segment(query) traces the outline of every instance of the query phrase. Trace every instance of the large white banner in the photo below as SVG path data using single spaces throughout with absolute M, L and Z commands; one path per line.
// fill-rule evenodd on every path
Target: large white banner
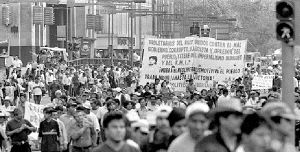
M 171 85 L 175 88 L 175 91 L 185 91 L 187 83 L 186 81 L 192 78 L 198 90 L 205 88 L 209 88 L 213 87 L 214 82 L 219 82 L 226 83 L 230 81 L 233 81 L 237 78 L 243 75 L 244 61 L 244 56 L 247 42 L 246 40 L 238 41 L 223 41 L 210 38 L 198 38 L 191 37 L 183 39 L 159 39 L 151 38 L 145 39 L 144 52 L 142 67 L 140 71 L 140 83 L 144 85 L 148 82 L 154 82 L 154 79 L 157 78 L 170 81 Z
M 24 118 L 31 122 L 33 126 L 37 127 L 38 128 L 41 121 L 42 121 L 43 117 L 43 110 L 45 106 L 36 104 L 34 103 L 26 102 L 25 105 L 25 111 Z
M 273 75 L 256 75 L 258 76 L 254 76 L 252 82 L 252 90 L 258 90 L 267 89 L 271 89 L 273 85 L 273 80 L 275 76 Z

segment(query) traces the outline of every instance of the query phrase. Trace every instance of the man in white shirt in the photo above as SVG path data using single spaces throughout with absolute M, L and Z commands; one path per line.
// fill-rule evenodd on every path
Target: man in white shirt
M 68 96 L 70 90 L 70 86 L 72 81 L 72 77 L 71 79 L 68 73 L 64 73 L 66 74 L 63 74 L 62 80 L 62 84 L 63 84 L 65 90 L 66 90 Z
M 63 112 L 63 107 L 59 106 L 57 106 L 57 108 L 56 106 L 54 110 L 56 111 L 53 113 L 53 117 L 57 122 L 59 126 L 60 136 L 59 138 L 61 139 L 58 141 L 62 141 L 62 143 L 60 143 L 60 147 L 62 151 L 66 150 L 68 147 L 67 148 L 68 144 L 67 131 L 63 122 L 59 119 Z
M 97 99 L 92 99 L 90 102 L 91 108 L 91 112 L 95 114 L 97 116 L 98 120 L 101 119 L 100 110 L 99 106 L 97 104 Z
M 222 92 L 223 94 L 218 98 L 217 102 L 222 101 L 226 101 L 230 99 L 231 98 L 229 94 L 229 92 L 226 88 L 222 90 L 224 91 Z
M 42 89 L 44 86 L 44 84 L 38 80 L 40 79 L 38 77 L 37 79 L 36 77 L 35 82 L 36 83 L 32 84 L 32 90 L 33 88 L 32 92 L 34 99 L 34 100 L 36 104 L 40 104 L 42 95 Z
M 84 111 L 85 112 L 87 117 L 91 119 L 93 123 L 93 125 L 97 133 L 100 131 L 100 126 L 97 116 L 93 113 L 91 111 L 92 108 L 90 104 L 88 103 L 84 103 L 83 106 L 85 108 Z
M 22 61 L 19 59 L 18 59 L 17 55 L 14 60 L 13 64 L 15 68 L 21 68 L 23 65 Z

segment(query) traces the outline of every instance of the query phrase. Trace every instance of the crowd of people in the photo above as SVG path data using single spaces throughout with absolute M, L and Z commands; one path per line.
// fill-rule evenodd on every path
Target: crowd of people
M 115 66 L 100 65 L 96 66 L 88 65 L 77 66 L 67 65 L 66 61 L 59 64 L 52 63 L 46 59 L 38 63 L 34 61 L 22 68 L 22 64 L 16 57 L 16 63 L 7 68 L 7 78 L 1 83 L 0 96 L 2 105 L 0 115 L 0 144 L 2 151 L 9 150 L 13 152 L 31 152 L 28 135 L 33 132 L 37 131 L 39 145 L 42 152 L 130 152 L 183 152 L 295 152 L 294 141 L 298 147 L 299 139 L 296 133 L 296 140 L 292 141 L 294 134 L 294 121 L 299 119 L 298 113 L 300 106 L 299 89 L 295 88 L 296 109 L 291 109 L 281 97 L 280 88 L 280 79 L 275 77 L 274 87 L 264 96 L 258 91 L 251 90 L 251 79 L 256 72 L 251 70 L 246 72 L 244 77 L 238 78 L 228 85 L 220 83 L 209 89 L 197 90 L 193 79 L 187 80 L 186 92 L 176 92 L 168 80 L 155 79 L 155 82 L 144 85 L 139 85 L 139 69 L 119 64 Z M 33 102 L 37 104 L 45 104 L 43 111 L 44 117 L 37 128 L 24 118 L 25 102 Z

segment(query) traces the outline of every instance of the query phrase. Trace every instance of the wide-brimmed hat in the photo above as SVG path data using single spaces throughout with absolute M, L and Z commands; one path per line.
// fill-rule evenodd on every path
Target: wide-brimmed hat
M 243 111 L 242 105 L 240 99 L 236 98 L 224 98 L 220 100 L 217 103 L 216 108 L 212 109 L 209 113 L 210 116 L 213 116 L 218 113 L 226 112 L 241 113 L 242 115 Z
M 209 112 L 210 109 L 208 105 L 204 103 L 200 102 L 194 102 L 194 103 L 188 106 L 186 110 L 185 117 L 187 119 L 191 117 L 192 115 L 196 114 L 201 113 L 205 114 Z
M 274 117 L 278 116 L 284 118 L 292 120 L 300 120 L 300 114 L 291 109 L 286 103 L 282 102 L 272 102 L 268 103 L 261 109 L 261 113 L 268 117 Z

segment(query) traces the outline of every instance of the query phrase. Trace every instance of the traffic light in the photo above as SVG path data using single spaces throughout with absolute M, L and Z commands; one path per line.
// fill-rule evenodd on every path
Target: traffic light
M 68 42 L 68 49 L 69 51 L 73 51 L 74 47 L 73 49 L 73 44 Z
M 276 29 L 277 39 L 283 41 L 287 43 L 295 38 L 294 25 L 294 4 L 292 1 L 288 0 L 283 0 L 276 2 L 276 16 L 279 21 L 277 23 Z

